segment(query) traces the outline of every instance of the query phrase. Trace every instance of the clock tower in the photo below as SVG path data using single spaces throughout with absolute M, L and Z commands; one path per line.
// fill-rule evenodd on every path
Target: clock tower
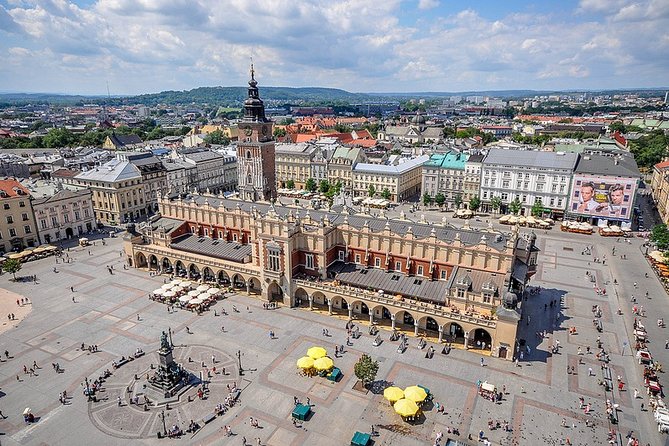
M 273 122 L 266 118 L 263 101 L 259 97 L 257 82 L 254 77 L 254 71 L 253 64 L 251 64 L 251 77 L 248 89 L 248 96 L 244 103 L 244 116 L 238 127 L 239 129 L 237 149 L 238 167 L 238 191 L 241 199 L 251 201 L 268 201 L 276 197 L 275 172 L 275 143 L 273 137 Z

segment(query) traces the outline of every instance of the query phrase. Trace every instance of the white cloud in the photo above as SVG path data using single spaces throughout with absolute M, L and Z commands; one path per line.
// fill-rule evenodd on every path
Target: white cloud
M 419 0 L 418 7 L 421 10 L 427 10 L 435 8 L 439 6 L 439 0 Z

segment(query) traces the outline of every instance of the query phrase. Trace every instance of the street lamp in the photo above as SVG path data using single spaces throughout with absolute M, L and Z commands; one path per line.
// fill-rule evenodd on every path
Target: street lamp
M 165 437 L 167 434 L 165 418 L 165 414 L 164 410 L 161 410 L 161 415 L 164 432 Z
M 238 350 L 237 355 L 238 360 L 239 372 L 240 376 L 244 375 L 243 374 L 243 370 L 241 362 L 241 352 L 242 351 Z

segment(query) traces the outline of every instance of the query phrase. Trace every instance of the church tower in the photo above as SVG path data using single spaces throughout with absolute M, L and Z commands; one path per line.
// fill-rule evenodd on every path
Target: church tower
M 239 134 L 237 147 L 238 169 L 238 187 L 240 199 L 251 201 L 268 201 L 276 197 L 275 172 L 275 143 L 273 137 L 273 124 L 265 115 L 265 110 L 263 102 L 260 98 L 257 83 L 254 77 L 253 63 L 251 66 L 251 78 L 249 82 L 248 96 L 244 103 L 244 116 L 239 125 Z

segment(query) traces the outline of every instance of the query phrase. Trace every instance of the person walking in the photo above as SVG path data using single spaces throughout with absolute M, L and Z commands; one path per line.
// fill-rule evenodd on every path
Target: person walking
M 484 367 L 484 360 L 482 357 L 480 360 L 480 366 L 483 367 Z

